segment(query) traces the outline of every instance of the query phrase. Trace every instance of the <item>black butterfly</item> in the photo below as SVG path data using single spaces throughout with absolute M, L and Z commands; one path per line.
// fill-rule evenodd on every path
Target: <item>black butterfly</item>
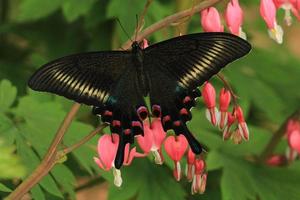
M 127 143 L 134 143 L 134 135 L 143 134 L 143 126 L 142 121 L 148 117 L 148 111 L 143 97 L 150 95 L 152 117 L 160 117 L 165 130 L 173 129 L 176 134 L 183 134 L 187 139 L 194 153 L 199 154 L 202 150 L 201 146 L 187 128 L 186 123 L 191 117 L 190 108 L 195 105 L 195 98 L 201 95 L 197 88 L 217 73 L 227 64 L 247 54 L 252 46 L 246 41 L 229 33 L 197 33 L 195 34 L 185 35 L 167 40 L 142 49 L 137 42 L 133 42 L 131 51 L 108 51 L 81 53 L 63 57 L 46 64 L 34 73 L 29 82 L 29 86 L 34 90 L 50 92 L 61 95 L 80 103 L 93 106 L 93 113 L 102 116 L 102 121 L 110 124 L 111 132 L 119 134 L 120 140 L 114 166 L 120 169 L 124 158 L 124 148 Z

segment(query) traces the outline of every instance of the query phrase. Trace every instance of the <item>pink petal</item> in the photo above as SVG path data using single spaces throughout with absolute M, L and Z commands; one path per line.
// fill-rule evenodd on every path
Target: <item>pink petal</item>
M 178 135 L 180 136 L 176 136 L 176 139 L 174 136 L 170 136 L 165 140 L 164 144 L 166 152 L 170 157 L 172 160 L 176 161 L 180 161 L 184 154 L 188 146 L 188 142 L 186 139 L 183 135 Z
M 137 136 L 137 141 L 142 150 L 146 153 L 149 153 L 152 147 L 153 143 L 153 132 L 150 128 L 149 123 L 148 121 L 144 121 L 143 123 L 144 129 L 144 136 L 140 135 Z
M 151 126 L 153 135 L 153 141 L 152 150 L 156 150 L 160 149 L 163 142 L 166 136 L 166 132 L 164 130 L 162 126 L 161 119 L 159 118 L 155 118 L 157 119 L 153 119 Z
M 300 130 L 293 130 L 295 131 L 291 132 L 288 138 L 289 146 L 300 154 Z
M 242 26 L 243 16 L 243 12 L 239 4 L 238 0 L 232 0 L 228 3 L 225 15 L 227 25 L 229 28 L 231 33 L 236 34 L 234 35 L 239 35 L 241 24 Z
M 211 108 L 215 107 L 216 103 L 216 93 L 214 87 L 209 82 L 205 82 L 203 86 L 202 93 L 202 95 L 204 102 L 205 103 L 207 108 Z
M 200 159 L 196 159 L 194 164 L 195 168 L 195 174 L 202 174 L 205 168 L 205 164 L 204 160 Z
M 103 134 L 105 135 L 101 136 L 98 142 L 98 146 L 97 148 L 99 157 L 105 169 L 109 169 L 112 167 L 116 154 L 118 146 L 119 140 L 118 135 L 114 134 L 112 136 L 108 134 Z M 112 137 L 113 139 L 115 141 L 112 141 Z
M 274 3 L 273 0 L 261 0 L 260 7 L 260 13 L 262 17 L 266 23 L 269 29 L 274 29 L 275 24 L 277 24 L 276 19 L 276 8 Z
M 212 7 L 205 9 L 201 11 L 201 24 L 205 32 L 223 32 L 224 30 L 224 28 L 221 23 L 220 16 L 216 8 Z
M 267 159 L 266 164 L 270 165 L 271 166 L 279 166 L 284 164 L 285 162 L 286 164 L 286 157 L 282 155 L 273 155 Z
M 225 88 L 222 88 L 220 92 L 219 98 L 220 100 L 219 99 L 220 104 L 219 102 L 220 106 L 219 104 L 220 111 L 226 112 L 229 106 L 231 99 L 231 95 L 228 89 L 227 91 Z

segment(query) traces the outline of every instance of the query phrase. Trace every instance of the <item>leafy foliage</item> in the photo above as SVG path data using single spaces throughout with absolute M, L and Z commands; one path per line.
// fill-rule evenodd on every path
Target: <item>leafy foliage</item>
M 279 46 L 268 42 L 262 45 L 254 39 L 268 35 L 262 20 L 250 15 L 254 8 L 258 11 L 259 0 L 254 1 L 240 1 L 245 11 L 250 10 L 245 18 L 246 31 L 249 31 L 249 41 L 253 44 L 254 48 L 250 55 L 230 65 L 223 71 L 239 97 L 239 102 L 244 110 L 251 134 L 249 142 L 238 145 L 223 141 L 219 132 L 206 121 L 201 99 L 193 112 L 193 119 L 188 125 L 207 150 L 208 183 L 206 194 L 199 196 L 190 196 L 190 184 L 183 180 L 179 184 L 174 181 L 172 175 L 173 162 L 165 156 L 166 166 L 157 166 L 148 159 L 136 159 L 131 166 L 122 168 L 123 185 L 120 189 L 113 186 L 111 173 L 100 171 L 92 159 L 96 154 L 96 137 L 67 156 L 67 160 L 57 165 L 30 192 L 33 199 L 76 199 L 76 190 L 80 177 L 93 177 L 99 175 L 109 183 L 108 199 L 222 199 L 226 200 L 261 199 L 298 199 L 300 174 L 298 161 L 289 167 L 273 168 L 256 164 L 253 160 L 262 152 L 274 132 L 289 114 L 299 108 L 300 94 L 299 89 L 300 63 L 299 58 L 293 56 L 288 45 Z M 61 122 L 68 111 L 72 102 L 60 97 L 31 91 L 26 86 L 29 75 L 41 65 L 52 59 L 76 52 L 116 49 L 128 38 L 116 22 L 117 17 L 129 35 L 133 34 L 136 27 L 136 15 L 142 13 L 146 0 L 123 1 L 119 0 L 30 0 L 16 1 L 2 0 L 0 4 L 0 151 L 0 199 L 16 187 L 14 180 L 26 178 L 38 165 L 45 154 Z M 75 143 L 88 134 L 98 123 L 98 119 L 90 114 L 90 108 L 83 107 L 64 138 L 62 149 Z M 180 1 L 160 0 L 152 3 L 145 17 L 145 27 L 187 6 L 191 8 L 191 4 L 183 5 Z M 153 43 L 172 37 L 182 31 L 200 32 L 199 15 L 184 20 L 175 27 L 168 27 L 151 35 L 148 39 Z M 287 144 L 283 139 L 275 152 L 284 153 Z M 215 84 L 220 87 L 220 83 L 214 79 Z

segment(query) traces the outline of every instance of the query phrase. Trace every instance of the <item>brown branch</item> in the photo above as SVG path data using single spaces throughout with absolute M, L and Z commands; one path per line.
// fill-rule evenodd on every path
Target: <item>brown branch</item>
M 89 141 L 91 139 L 100 132 L 102 132 L 102 130 L 108 125 L 104 123 L 102 124 L 94 130 L 89 133 L 88 135 L 83 138 L 77 143 L 73 144 L 73 145 L 62 150 L 63 151 L 63 155 L 65 155 L 73 151 L 78 148 L 82 145 Z
M 64 135 L 71 123 L 74 118 L 80 107 L 80 104 L 76 103 L 72 106 L 72 108 L 71 109 L 64 119 L 55 135 L 55 136 L 44 158 L 38 167 L 32 172 L 30 176 L 25 179 L 7 198 L 11 200 L 17 200 L 19 199 L 25 194 L 47 174 L 50 170 L 55 164 L 55 161 L 57 149 L 62 140 Z
M 122 46 L 123 49 L 129 49 L 131 46 L 131 41 L 135 39 L 138 41 L 140 41 L 153 33 L 159 30 L 168 26 L 173 23 L 178 21 L 183 18 L 193 15 L 198 12 L 199 12 L 204 9 L 212 6 L 221 1 L 222 0 L 206 0 L 202 2 L 195 6 L 190 9 L 187 9 L 185 10 L 169 16 L 156 23 L 155 23 L 147 28 L 137 36 L 137 38 L 132 37 L 131 40 L 129 40 L 123 45 Z
M 13 200 L 19 200 L 25 194 L 46 175 L 47 175 L 61 157 L 63 154 L 57 150 L 59 144 L 61 144 L 63 137 L 75 116 L 80 107 L 81 104 L 75 103 L 65 118 L 57 132 L 45 156 L 39 166 L 14 190 L 6 199 Z M 176 22 L 181 19 L 194 14 L 221 1 L 222 0 L 206 0 L 195 6 L 191 9 L 188 9 L 167 17 L 145 29 L 142 33 L 138 34 L 136 40 L 138 41 L 163 28 L 168 26 L 172 23 Z M 96 130 L 102 130 L 104 127 L 104 125 L 99 127 L 94 131 L 89 134 L 76 144 L 68 148 L 66 148 L 64 153 L 68 153 L 77 148 L 86 142 L 93 137 L 97 133 Z M 130 48 L 131 40 L 129 40 L 120 48 L 126 49 Z M 134 36 L 131 38 L 134 39 Z
M 280 127 L 274 134 L 265 148 L 262 152 L 260 156 L 258 157 L 257 162 L 262 164 L 263 163 L 271 156 L 274 151 L 274 150 L 279 143 L 286 132 L 286 127 L 290 119 L 295 119 L 299 120 L 300 118 L 300 109 L 299 109 L 287 118 L 285 121 Z

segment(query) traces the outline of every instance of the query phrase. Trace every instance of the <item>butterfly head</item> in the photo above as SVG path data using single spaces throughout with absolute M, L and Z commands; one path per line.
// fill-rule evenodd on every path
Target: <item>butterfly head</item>
M 141 49 L 141 48 L 138 42 L 136 41 L 134 41 L 131 46 L 132 47 L 132 51 L 135 52 L 136 52 Z

